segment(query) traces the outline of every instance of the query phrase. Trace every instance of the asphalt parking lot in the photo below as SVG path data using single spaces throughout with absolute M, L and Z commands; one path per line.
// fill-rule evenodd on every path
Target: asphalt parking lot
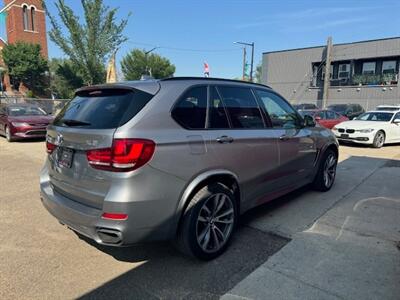
M 204 263 L 188 259 L 177 252 L 167 243 L 153 244 L 121 249 L 102 247 L 84 239 L 59 224 L 42 206 L 39 199 L 38 175 L 45 157 L 45 144 L 41 141 L 14 143 L 6 143 L 4 139 L 0 138 L 0 281 L 0 299 L 23 299 L 108 298 L 113 297 L 137 299 L 179 299 L 188 298 L 193 299 L 218 298 L 227 293 L 287 244 L 296 233 L 305 230 L 342 199 L 335 196 L 338 191 L 334 188 L 325 197 L 327 202 L 313 202 L 316 197 L 322 197 L 306 189 L 302 189 L 246 214 L 230 249 L 225 255 L 209 263 Z M 370 159 L 372 165 L 377 160 L 400 160 L 400 144 L 377 149 L 344 146 L 340 146 L 340 160 L 344 161 L 359 157 Z M 341 182 L 339 186 L 347 196 L 355 187 L 353 182 Z M 339 166 L 337 175 L 340 180 L 341 173 L 349 171 Z M 365 176 L 356 172 L 354 176 Z M 310 198 L 309 202 L 303 201 L 304 198 Z

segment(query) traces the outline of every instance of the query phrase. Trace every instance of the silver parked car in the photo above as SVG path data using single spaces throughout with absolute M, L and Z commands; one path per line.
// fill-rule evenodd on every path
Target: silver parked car
M 303 118 L 279 95 L 267 86 L 231 80 L 204 78 L 171 78 L 162 80 L 128 82 L 82 88 L 57 116 L 47 132 L 47 148 L 48 156 L 40 177 L 41 199 L 46 209 L 63 224 L 101 244 L 116 246 L 130 245 L 138 242 L 174 239 L 184 252 L 205 260 L 214 258 L 223 252 L 229 243 L 240 215 L 250 209 L 310 183 L 320 191 L 328 191 L 334 182 L 338 157 L 338 142 L 330 130 L 316 126 L 312 118 Z

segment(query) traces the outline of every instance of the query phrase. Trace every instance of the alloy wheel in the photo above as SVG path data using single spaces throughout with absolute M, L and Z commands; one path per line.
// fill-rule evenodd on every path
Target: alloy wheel
M 232 199 L 227 195 L 223 193 L 218 193 L 210 196 L 203 204 L 198 214 L 196 228 L 196 233 L 197 241 L 202 250 L 208 253 L 214 253 L 221 249 L 226 243 L 228 241 L 233 229 L 235 218 L 234 206 Z
M 378 132 L 376 138 L 376 146 L 379 148 L 383 146 L 385 137 L 384 138 L 384 134 L 382 132 Z
M 6 127 L 5 133 L 7 141 L 10 141 L 11 139 L 11 133 L 9 127 Z
M 325 161 L 323 174 L 323 178 L 325 186 L 325 187 L 330 188 L 332 185 L 334 181 L 336 173 L 336 170 L 337 160 L 334 154 L 330 153 L 332 154 L 329 154 Z

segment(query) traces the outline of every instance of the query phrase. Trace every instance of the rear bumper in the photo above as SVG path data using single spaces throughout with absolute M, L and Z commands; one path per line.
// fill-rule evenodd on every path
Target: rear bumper
M 40 197 L 43 205 L 58 221 L 73 230 L 95 241 L 100 244 L 112 246 L 125 246 L 143 242 L 166 240 L 171 239 L 175 233 L 174 224 L 175 224 L 174 215 L 166 215 L 157 222 L 149 224 L 148 220 L 152 219 L 152 213 L 155 214 L 160 207 L 160 201 L 134 201 L 125 203 L 117 202 L 104 201 L 103 209 L 95 208 L 72 200 L 58 193 L 51 185 L 46 167 L 44 167 L 41 173 L 40 182 Z M 128 220 L 117 220 L 103 219 L 102 215 L 104 211 L 128 214 Z

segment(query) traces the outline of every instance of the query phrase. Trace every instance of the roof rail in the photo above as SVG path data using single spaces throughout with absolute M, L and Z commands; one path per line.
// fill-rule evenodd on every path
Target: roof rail
M 160 79 L 160 81 L 169 81 L 188 80 L 202 80 L 206 81 L 210 80 L 227 82 L 244 83 L 266 87 L 271 89 L 271 87 L 263 84 L 251 82 L 244 81 L 232 79 L 219 78 L 205 77 L 170 77 L 168 78 Z

